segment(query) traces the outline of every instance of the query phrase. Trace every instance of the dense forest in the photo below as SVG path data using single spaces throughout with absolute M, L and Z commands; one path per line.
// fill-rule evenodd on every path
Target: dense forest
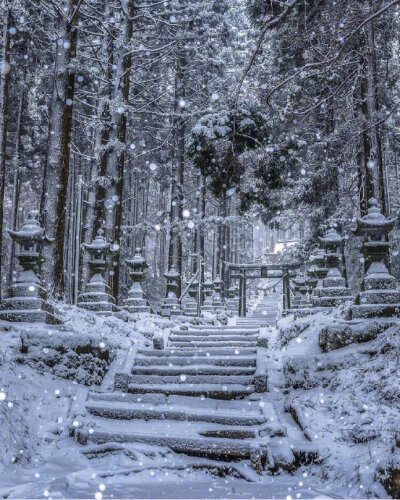
M 38 209 L 47 232 L 57 240 L 46 256 L 45 277 L 54 297 L 74 302 L 87 272 L 81 243 L 91 241 L 100 226 L 116 250 L 110 279 L 115 297 L 126 291 L 127 276 L 125 259 L 141 246 L 151 267 L 148 284 L 150 296 L 161 296 L 159 277 L 173 265 L 186 281 L 197 269 L 200 257 L 213 277 L 224 273 L 224 261 L 239 262 L 250 258 L 251 238 L 249 228 L 256 217 L 275 227 L 288 227 L 300 218 L 308 221 L 303 256 L 316 235 L 333 219 L 347 228 L 355 215 L 366 213 L 367 199 L 374 195 L 380 202 L 383 213 L 397 216 L 398 207 L 399 2 L 378 0 L 287 0 L 208 0 L 186 1 L 88 0 L 2 0 L 0 119 L 0 160 L 1 276 L 2 292 L 12 279 L 14 249 L 6 229 L 19 227 L 27 210 Z

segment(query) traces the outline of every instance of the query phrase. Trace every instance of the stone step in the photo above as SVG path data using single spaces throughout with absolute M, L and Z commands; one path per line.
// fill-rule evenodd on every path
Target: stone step
M 256 353 L 256 348 L 249 347 L 245 347 L 239 348 L 232 347 L 230 348 L 216 348 L 212 350 L 206 349 L 189 349 L 171 348 L 164 350 L 158 350 L 154 349 L 142 350 L 138 351 L 138 354 L 142 356 L 155 356 L 160 357 L 167 356 L 183 356 L 187 357 L 192 356 L 192 357 L 207 356 L 230 356 L 234 357 L 240 355 L 250 355 Z
M 208 348 L 231 347 L 245 347 L 243 348 L 256 346 L 256 340 L 252 341 L 210 341 L 204 340 L 206 341 L 195 341 L 191 342 L 181 341 L 173 341 L 169 347 L 170 349 L 177 348 Z
M 214 333 L 219 334 L 225 334 L 235 333 L 244 334 L 251 333 L 255 334 L 259 332 L 259 325 L 252 326 L 246 327 L 248 326 L 224 326 L 204 327 L 202 326 L 196 327 L 196 325 L 190 325 L 190 328 L 186 329 L 182 328 L 178 330 L 172 330 L 171 334 L 172 333 L 181 333 L 182 331 L 189 332 L 196 332 L 196 334 L 201 334 L 202 331 L 206 334 Z
M 248 337 L 257 336 L 260 332 L 258 327 L 253 329 L 215 330 L 212 331 L 208 330 L 198 330 L 194 329 L 186 330 L 171 330 L 171 336 L 175 335 L 182 336 L 189 336 L 206 337 L 210 336 L 227 337 L 238 337 Z
M 78 441 L 82 444 L 89 442 L 97 443 L 118 442 L 125 443 L 129 442 L 146 443 L 151 445 L 168 447 L 175 452 L 211 458 L 225 459 L 229 458 L 240 459 L 250 458 L 254 452 L 254 447 L 259 447 L 257 439 L 238 439 L 216 438 L 207 437 L 200 435 L 196 437 L 192 437 L 183 435 L 164 435 L 150 432 L 136 431 L 127 432 L 124 428 L 118 429 L 104 429 L 99 428 L 90 433 L 86 431 L 80 430 L 76 432 Z M 257 453 L 265 457 L 267 453 L 267 449 L 261 448 L 261 452 Z
M 173 405 L 159 405 L 155 407 L 153 404 L 119 402 L 97 401 L 87 402 L 86 407 L 90 414 L 104 418 L 128 420 L 138 419 L 149 420 L 166 420 L 196 422 L 208 422 L 226 425 L 245 426 L 260 425 L 265 422 L 265 418 L 261 412 L 251 413 L 244 404 L 241 415 L 236 408 L 234 411 L 224 411 L 212 409 L 181 407 Z
M 170 342 L 202 342 L 206 341 L 219 342 L 224 342 L 232 340 L 236 342 L 240 341 L 245 342 L 256 342 L 259 334 L 255 335 L 231 335 L 233 336 L 225 335 L 215 335 L 215 334 L 207 336 L 203 335 L 179 335 L 171 334 L 169 338 Z
M 248 367 L 255 366 L 256 362 L 256 356 L 247 356 L 233 355 L 232 357 L 222 356 L 211 356 L 207 357 L 202 355 L 192 357 L 172 356 L 159 357 L 153 356 L 145 356 L 137 355 L 135 362 L 135 367 L 140 366 L 153 366 L 157 365 L 162 366 L 166 366 L 170 365 L 174 366 L 178 365 L 183 366 L 192 366 L 193 363 L 204 365 L 211 365 L 225 367 L 232 366 L 243 366 Z
M 194 384 L 191 386 L 187 384 L 161 384 L 147 385 L 143 386 L 142 384 L 128 384 L 128 391 L 135 394 L 154 393 L 159 393 L 167 395 L 172 395 L 203 396 L 215 399 L 224 399 L 229 400 L 234 399 L 243 398 L 255 392 L 255 388 L 252 384 L 247 386 L 236 384 L 222 385 L 206 383 L 201 385 Z
M 131 374 L 129 377 L 129 384 L 143 385 L 143 387 L 149 385 L 174 384 L 181 385 L 185 384 L 189 385 L 193 384 L 197 385 L 210 383 L 223 385 L 224 384 L 230 384 L 251 385 L 253 382 L 254 376 L 238 375 L 198 375 L 183 374 L 177 375 L 170 375 L 162 374 L 158 375 L 136 374 Z
M 143 366 L 139 366 L 135 365 L 130 374 L 155 375 L 176 375 L 178 376 L 183 374 L 188 375 L 227 375 L 231 376 L 238 375 L 253 375 L 255 368 L 254 366 L 220 366 L 199 364 L 183 366 L 174 366 L 171 362 L 167 365 L 161 366 L 157 365 Z

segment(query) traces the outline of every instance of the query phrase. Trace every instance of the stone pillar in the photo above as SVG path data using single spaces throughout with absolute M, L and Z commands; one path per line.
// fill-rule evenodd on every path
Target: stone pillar
M 395 287 L 395 279 L 389 272 L 387 267 L 390 257 L 390 245 L 388 239 L 388 235 L 396 223 L 396 219 L 387 219 L 381 212 L 376 199 L 370 198 L 368 212 L 363 218 L 357 218 L 357 225 L 353 231 L 356 236 L 363 236 L 364 240 L 363 246 L 364 260 L 364 276 L 362 284 L 362 290 L 357 296 L 355 305 L 351 307 L 352 318 L 392 317 L 400 315 L 400 292 Z
M 182 311 L 177 294 L 179 289 L 179 282 L 180 274 L 176 270 L 174 266 L 171 266 L 170 270 L 163 275 L 167 279 L 166 297 L 161 307 L 161 315 L 167 317 L 175 315 L 181 315 Z
M 34 210 L 29 212 L 27 218 L 19 231 L 8 230 L 13 241 L 18 245 L 19 249 L 16 255 L 22 270 L 18 277 L 9 289 L 9 298 L 3 300 L 0 305 L 0 319 L 13 322 L 41 322 L 49 324 L 58 324 L 62 323 L 55 308 L 47 301 L 47 293 L 42 284 L 40 277 L 41 266 L 44 261 L 42 254 L 42 248 L 55 242 L 45 234 L 45 229 L 41 227 L 38 220 L 39 212 Z
M 322 287 L 315 288 L 313 296 L 313 305 L 317 307 L 336 307 L 352 299 L 351 290 L 346 287 L 346 282 L 340 271 L 340 266 L 342 258 L 342 254 L 341 249 L 343 239 L 332 225 L 323 238 L 319 238 L 321 246 L 325 251 L 325 256 L 328 272 L 326 276 L 322 281 Z
M 83 244 L 83 246 L 88 253 L 90 258 L 89 263 L 89 280 L 85 287 L 85 292 L 80 294 L 78 298 L 78 306 L 85 309 L 95 312 L 102 315 L 110 315 L 120 309 L 115 304 L 115 299 L 112 297 L 110 288 L 106 282 L 104 276 L 107 267 L 106 260 L 109 255 L 113 253 L 111 250 L 111 245 L 104 239 L 104 230 L 98 229 L 96 238 L 89 244 Z
M 126 259 L 126 262 L 129 268 L 129 274 L 133 284 L 128 292 L 128 297 L 124 302 L 123 309 L 130 313 L 150 313 L 150 307 L 148 302 L 144 295 L 142 284 L 145 278 L 144 270 L 148 267 L 146 261 L 142 255 L 142 249 L 137 247 L 133 259 Z

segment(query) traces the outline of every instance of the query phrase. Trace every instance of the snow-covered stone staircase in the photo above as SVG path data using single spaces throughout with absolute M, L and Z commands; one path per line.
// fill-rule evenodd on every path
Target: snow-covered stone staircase
M 283 288 L 278 284 L 275 290 L 269 290 L 267 295 L 260 300 L 256 302 L 254 309 L 248 317 L 239 317 L 236 321 L 236 325 L 242 327 L 252 327 L 254 328 L 268 326 L 275 326 L 276 324 L 278 312 L 278 305 L 282 289 Z
M 272 400 L 268 401 L 267 384 L 265 336 L 261 335 L 259 329 L 252 327 L 197 327 L 192 326 L 171 331 L 166 349 L 134 349 L 129 352 L 121 370 L 115 374 L 114 391 L 89 391 L 84 398 L 84 408 L 79 410 L 72 429 L 80 444 L 95 443 L 144 443 L 167 447 L 176 452 L 228 461 L 250 459 L 252 465 L 259 473 L 265 468 L 273 469 L 281 466 L 290 469 L 302 460 L 315 460 L 316 455 L 304 436 L 289 443 L 287 426 L 281 425 Z

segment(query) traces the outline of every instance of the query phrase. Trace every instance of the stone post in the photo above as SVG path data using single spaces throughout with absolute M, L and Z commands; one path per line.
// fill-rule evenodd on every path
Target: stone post
M 400 293 L 395 287 L 395 279 L 389 272 L 387 267 L 390 259 L 390 244 L 388 240 L 388 235 L 396 223 L 396 219 L 387 219 L 381 212 L 376 199 L 370 198 L 368 212 L 364 217 L 356 219 L 356 227 L 353 231 L 356 236 L 363 236 L 364 240 L 363 246 L 364 262 L 364 275 L 361 292 L 357 296 L 355 305 L 351 308 L 352 318 L 388 317 L 399 316 L 400 306 Z
M 78 298 L 78 306 L 85 309 L 95 312 L 102 315 L 110 315 L 114 312 L 119 310 L 115 304 L 115 300 L 110 293 L 110 288 L 106 282 L 104 277 L 107 267 L 107 257 L 112 254 L 111 245 L 104 239 L 104 230 L 98 229 L 96 238 L 89 244 L 82 245 L 89 254 L 90 259 L 88 263 L 89 267 L 89 280 L 85 287 L 85 292 L 80 294 Z
M 150 313 L 150 307 L 147 300 L 144 296 L 144 293 L 142 287 L 142 283 L 145 278 L 144 270 L 148 267 L 146 261 L 142 255 L 142 249 L 137 247 L 133 259 L 126 259 L 126 262 L 129 268 L 129 274 L 133 284 L 128 292 L 128 297 L 124 302 L 123 309 L 130 313 Z
M 167 279 L 166 297 L 161 307 L 161 315 L 167 317 L 175 315 L 181 315 L 182 313 L 181 307 L 179 303 L 179 299 L 177 295 L 179 288 L 179 282 L 180 274 L 176 270 L 174 266 L 171 266 L 170 270 L 163 275 Z
M 41 227 L 38 220 L 39 211 L 31 210 L 20 231 L 7 230 L 16 245 L 20 248 L 16 255 L 22 270 L 15 282 L 9 288 L 9 298 L 3 300 L 0 305 L 0 319 L 15 322 L 42 322 L 50 324 L 58 324 L 62 323 L 55 308 L 47 300 L 47 293 L 41 282 L 40 275 L 41 266 L 44 261 L 42 254 L 42 248 L 55 242 L 45 234 L 45 229 Z

